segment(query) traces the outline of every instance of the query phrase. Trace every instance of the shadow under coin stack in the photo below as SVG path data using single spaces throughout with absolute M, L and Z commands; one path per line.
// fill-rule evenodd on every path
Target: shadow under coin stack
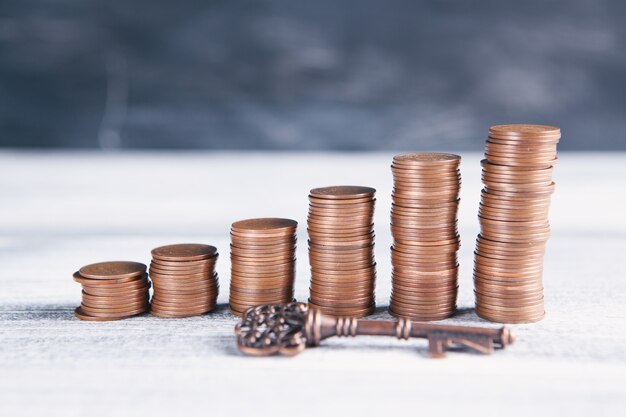
M 329 315 L 362 317 L 373 313 L 375 309 L 375 299 L 374 295 L 376 272 L 376 265 L 374 255 L 374 240 L 373 219 L 375 199 L 375 189 L 367 187 L 353 186 L 336 186 L 310 190 L 309 199 L 308 227 L 309 241 L 309 257 L 311 268 L 311 281 L 309 305 Z
M 392 195 L 391 230 L 394 242 L 391 249 L 392 267 L 392 292 L 389 309 L 391 314 L 421 321 L 440 320 L 448 317 L 455 313 L 458 288 L 458 272 L 457 253 L 460 243 L 457 227 L 457 220 L 460 186 L 460 174 L 459 167 L 461 158 L 457 155 L 432 153 L 415 153 L 395 156 L 391 167 L 394 180 L 394 187 Z
M 116 261 L 92 264 L 83 267 L 74 274 L 74 280 L 82 285 L 82 304 L 75 311 L 75 316 L 81 320 L 92 321 L 108 321 L 121 319 L 144 313 L 149 310 L 149 291 L 150 285 L 146 272 L 146 265 L 135 262 Z
M 151 314 L 158 317 L 169 318 L 177 318 L 197 316 L 210 311 L 215 307 L 219 289 L 218 278 L 214 268 L 218 257 L 217 249 L 213 246 L 202 244 L 176 244 L 156 248 L 151 251 L 152 257 L 150 268 L 150 276 L 153 282 L 154 292 L 151 308 Z
M 275 218 L 261 218 L 238 221 L 231 225 L 231 264 L 230 305 L 232 313 L 241 316 L 248 308 L 263 304 L 285 304 L 293 301 L 295 270 L 295 262 L 297 222 L 289 219 Z
M 486 148 L 482 177 L 484 185 L 479 212 L 481 232 L 478 237 L 475 255 L 474 278 L 477 315 L 490 321 L 508 323 L 522 323 L 539 321 L 545 316 L 542 277 L 544 251 L 549 235 L 548 213 L 551 195 L 555 186 L 552 180 L 553 167 L 556 162 L 556 147 L 560 137 L 560 129 L 556 127 L 535 125 L 500 125 L 490 127 Z

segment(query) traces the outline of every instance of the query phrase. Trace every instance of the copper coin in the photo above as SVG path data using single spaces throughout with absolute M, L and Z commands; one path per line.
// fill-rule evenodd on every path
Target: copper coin
M 91 280 L 94 282 L 86 283 L 82 283 L 82 288 L 93 288 L 106 291 L 120 291 L 131 290 L 141 288 L 150 285 L 148 281 L 147 276 L 142 276 L 135 280 L 121 283 L 114 283 L 109 280 Z
M 534 323 L 542 320 L 545 316 L 545 312 L 531 315 L 521 315 L 517 314 L 511 315 L 506 315 L 498 312 L 494 312 L 486 309 L 483 309 L 477 306 L 476 308 L 476 312 L 478 316 L 486 320 L 498 323 L 520 324 L 523 323 Z
M 218 256 L 213 256 L 215 257 L 200 260 L 190 261 L 171 261 L 161 260 L 153 258 L 150 264 L 164 269 L 171 268 L 189 269 L 196 268 L 209 267 L 215 265 Z
M 436 321 L 443 320 L 452 316 L 456 311 L 456 307 L 440 313 L 436 313 L 430 314 L 420 311 L 409 310 L 405 309 L 392 305 L 390 305 L 388 310 L 390 314 L 396 317 L 403 317 L 408 318 L 412 320 L 419 321 Z
M 368 197 L 355 199 L 334 199 L 336 200 L 328 199 L 324 199 L 318 198 L 314 196 L 309 195 L 308 199 L 310 204 L 323 205 L 332 205 L 338 207 L 354 207 L 359 206 L 363 204 L 375 204 L 376 198 L 372 197 Z
M 165 267 L 152 263 L 151 262 L 149 271 L 155 271 L 158 273 L 177 275 L 192 274 L 197 273 L 210 272 L 214 270 L 215 264 L 203 266 L 195 267 L 191 267 L 179 268 L 168 266 Z
M 357 311 L 367 311 L 373 303 L 373 298 L 369 298 L 351 305 L 338 305 L 332 302 L 327 301 L 323 300 L 314 300 L 310 298 L 308 302 L 318 308 L 322 309 L 326 309 L 326 311 L 331 311 L 335 313 L 349 313 Z
M 155 248 L 151 252 L 153 258 L 158 260 L 169 261 L 191 261 L 207 259 L 217 255 L 217 249 L 213 246 L 202 244 L 175 244 Z
M 293 285 L 287 285 L 283 287 L 279 288 L 271 288 L 253 289 L 237 287 L 231 284 L 231 290 L 234 288 L 238 293 L 243 294 L 262 294 L 273 295 L 282 294 L 288 291 L 293 291 Z
M 461 158 L 459 155 L 443 153 L 435 153 L 420 152 L 420 153 L 404 154 L 394 155 L 393 160 L 394 164 L 410 165 L 408 166 L 417 165 L 424 165 L 428 166 L 435 165 L 446 165 L 457 166 L 460 164 Z
M 145 292 L 128 295 L 118 296 L 106 296 L 94 295 L 86 293 L 82 290 L 82 301 L 87 302 L 91 305 L 106 305 L 125 304 L 143 300 L 149 298 L 149 294 L 146 290 Z
M 359 186 L 331 186 L 329 187 L 317 188 L 310 190 L 310 195 L 317 198 L 333 200 L 337 199 L 341 200 L 373 197 L 376 191 L 375 188 Z
M 119 320 L 127 318 L 132 316 L 125 316 L 105 317 L 93 316 L 86 314 L 79 306 L 74 312 L 75 317 L 81 320 L 86 321 L 99 321 L 97 322 Z M 136 314 L 136 315 L 144 313 L 142 312 Z
M 297 223 L 295 220 L 280 218 L 255 218 L 235 222 L 230 226 L 234 230 L 249 233 L 258 233 L 263 234 L 269 232 L 274 232 L 279 230 L 283 230 L 287 233 L 292 233 L 297 227 Z
M 110 279 L 128 278 L 143 275 L 146 270 L 146 265 L 137 262 L 121 261 L 114 261 L 91 264 L 80 268 L 79 273 L 82 277 L 92 279 L 99 279 L 103 280 Z
M 149 308 L 149 304 L 145 303 L 144 305 L 138 306 L 133 309 L 128 309 L 121 311 L 117 311 L 117 310 L 109 312 L 92 309 L 88 309 L 83 305 L 81 305 L 80 309 L 83 314 L 95 317 L 108 318 L 122 318 L 132 316 L 146 312 Z

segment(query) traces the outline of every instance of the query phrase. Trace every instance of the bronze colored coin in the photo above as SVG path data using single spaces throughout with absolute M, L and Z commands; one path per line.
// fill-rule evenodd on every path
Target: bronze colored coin
M 375 263 L 371 261 L 363 262 L 335 262 L 333 263 L 327 262 L 311 261 L 311 267 L 317 270 L 325 270 L 340 271 L 344 271 L 348 273 L 351 271 L 360 270 L 367 268 Z
M 534 277 L 538 274 L 541 274 L 543 270 L 543 265 L 522 268 L 508 267 L 504 265 L 490 266 L 484 264 L 478 263 L 474 263 L 474 270 L 479 273 L 488 274 L 492 274 L 499 277 L 524 278 L 530 277 Z
M 148 303 L 135 308 L 122 311 L 114 311 L 108 312 L 91 309 L 87 310 L 83 304 L 80 308 L 83 314 L 95 317 L 108 318 L 123 318 L 132 316 L 144 313 L 149 309 L 149 304 Z
M 544 136 L 553 137 L 560 137 L 561 133 L 559 128 L 557 127 L 545 125 L 525 124 L 507 124 L 503 125 L 494 125 L 489 128 L 489 135 L 494 134 L 505 135 L 515 137 L 540 137 Z
M 266 256 L 242 256 L 237 253 L 231 253 L 231 263 L 235 263 L 245 265 L 256 265 L 271 266 L 275 266 L 291 262 L 295 262 L 296 258 L 294 253 L 287 253 L 278 255 Z
M 129 294 L 147 294 L 150 287 L 150 285 L 145 285 L 147 286 L 141 288 L 129 290 L 117 291 L 107 291 L 89 287 L 90 288 L 83 287 L 83 291 L 89 295 L 98 296 L 125 296 Z
M 281 281 L 293 279 L 295 275 L 295 269 L 293 270 L 284 272 L 276 273 L 265 273 L 261 274 L 253 272 L 248 273 L 244 273 L 235 271 L 231 271 L 231 279 L 235 279 L 240 280 L 243 282 L 250 282 L 251 280 L 255 280 L 261 282 L 268 282 L 281 280 Z
M 413 303 L 425 305 L 430 304 L 445 303 L 449 303 L 451 300 L 455 302 L 458 291 L 458 286 L 446 290 L 432 289 L 428 290 L 427 288 L 420 289 L 392 288 L 391 297 L 407 303 Z
M 309 240 L 322 240 L 327 237 L 353 237 L 366 236 L 371 234 L 374 230 L 373 225 L 369 225 L 364 227 L 352 228 L 336 228 L 332 226 L 326 227 L 328 226 L 320 227 L 319 225 L 315 225 L 314 228 L 306 228 L 309 236 Z
M 154 259 L 166 261 L 191 261 L 202 260 L 210 258 L 217 254 L 217 249 L 213 246 L 202 244 L 173 244 L 175 245 L 170 245 L 158 247 L 152 250 L 151 254 Z
M 94 295 L 86 293 L 82 290 L 82 301 L 87 302 L 91 305 L 106 305 L 126 304 L 135 302 L 143 300 L 149 298 L 149 294 L 146 290 L 145 292 L 128 295 L 118 296 L 106 296 Z
M 423 198 L 424 199 L 416 198 L 409 198 L 395 194 L 392 194 L 392 201 L 393 205 L 398 206 L 409 208 L 423 208 L 428 206 L 435 207 L 440 204 L 445 204 L 454 202 L 458 200 L 458 196 L 443 197 L 438 199 L 428 198 L 429 199 Z
M 155 292 L 155 296 L 165 299 L 188 298 L 193 298 L 198 297 L 209 296 L 215 298 L 219 295 L 219 287 L 212 288 L 205 289 L 179 290 L 178 289 L 172 290 L 160 290 Z
M 278 230 L 283 230 L 287 233 L 293 233 L 297 227 L 297 221 L 283 218 L 256 218 L 254 219 L 250 219 L 234 222 L 231 227 L 234 230 L 249 233 L 258 233 L 263 234 L 269 231 L 274 232 Z
M 319 294 L 339 295 L 340 294 L 346 295 L 363 296 L 374 293 L 375 289 L 375 282 L 370 282 L 366 285 L 336 285 L 320 283 L 312 280 L 310 284 L 309 290 Z
M 236 246 L 241 245 L 253 245 L 261 247 L 265 245 L 282 245 L 289 244 L 294 245 L 297 241 L 296 235 L 288 235 L 280 237 L 263 237 L 254 237 L 254 238 L 247 236 L 236 235 L 231 232 L 230 236 L 232 244 Z
M 195 284 L 181 284 L 173 283 L 175 284 L 165 283 L 154 283 L 154 291 L 156 295 L 162 290 L 177 291 L 175 290 L 182 291 L 187 290 L 191 292 L 198 291 L 208 291 L 216 287 L 216 283 L 208 281 L 206 282 L 202 282 Z
M 330 288 L 335 287 L 361 289 L 374 289 L 376 280 L 374 276 L 357 277 L 337 276 L 333 277 L 323 276 L 316 276 L 313 274 L 311 281 L 311 285 L 315 284 L 324 287 L 328 287 Z
M 289 288 L 293 288 L 293 280 L 279 280 L 268 282 L 251 281 L 231 280 L 231 289 L 236 288 L 240 289 L 255 290 L 282 289 Z
M 307 225 L 311 228 L 316 225 L 322 226 L 336 226 L 337 228 L 366 227 L 372 225 L 373 221 L 372 215 L 333 217 L 323 217 L 308 213 L 307 221 Z
M 157 264 L 151 263 L 149 271 L 154 271 L 159 272 L 165 274 L 171 274 L 175 275 L 200 273 L 213 271 L 215 267 L 215 264 L 208 264 L 204 266 L 190 267 L 179 268 L 170 266 L 161 266 Z
M 344 257 L 340 256 L 324 255 L 318 255 L 311 253 L 309 255 L 309 263 L 328 263 L 333 264 L 338 263 L 343 264 L 347 263 L 356 264 L 372 264 L 375 262 L 375 258 L 373 254 L 368 254 L 357 256 Z
M 233 302 L 228 304 L 230 308 L 234 315 L 235 314 L 240 315 L 248 309 L 260 305 L 265 304 L 263 303 L 252 302 L 246 303 L 239 303 Z M 294 300 L 281 300 L 278 302 L 272 304 L 287 304 L 293 301 Z
M 86 321 L 94 321 L 98 322 L 119 320 L 127 318 L 132 316 L 125 316 L 105 317 L 93 316 L 86 314 L 79 306 L 74 312 L 75 317 L 81 320 Z M 142 313 L 137 313 L 140 314 Z
M 395 155 L 393 158 L 393 163 L 397 164 L 413 166 L 416 165 L 424 165 L 428 166 L 435 165 L 448 165 L 457 166 L 460 164 L 461 158 L 459 155 L 443 153 L 435 153 L 419 152 L 421 153 L 403 154 Z
M 357 293 L 364 292 L 374 292 L 376 285 L 374 280 L 370 280 L 361 282 L 354 283 L 350 282 L 346 283 L 342 282 L 329 282 L 311 279 L 309 288 L 321 293 L 326 292 L 340 293 L 351 292 Z
M 332 200 L 328 199 L 322 199 L 309 195 L 309 204 L 321 205 L 325 204 L 330 205 L 337 207 L 356 207 L 365 204 L 371 205 L 375 204 L 376 198 L 370 197 L 355 199 L 347 199 L 343 200 L 339 199 Z
M 310 195 L 316 198 L 323 199 L 336 200 L 355 199 L 373 197 L 376 191 L 375 188 L 359 186 L 331 186 L 329 187 L 317 188 L 310 190 Z
M 122 278 L 106 279 L 107 280 L 99 279 L 92 279 L 84 277 L 77 271 L 73 275 L 74 281 L 82 284 L 91 285 L 96 285 L 100 286 L 108 284 L 121 284 L 135 281 L 146 276 L 144 275 L 134 276 Z
M 423 254 L 437 254 L 456 253 L 460 247 L 460 243 L 457 239 L 457 241 L 449 244 L 429 246 L 407 245 L 400 242 L 394 242 L 392 249 L 395 251 L 403 253 L 411 256 L 415 255 L 417 256 Z
M 212 305 L 206 306 L 193 310 L 175 310 L 165 309 L 158 307 L 153 306 L 150 311 L 151 315 L 161 318 L 188 318 L 202 315 L 211 311 L 215 307 Z
M 264 294 L 257 294 L 239 293 L 235 292 L 230 294 L 229 298 L 229 302 L 237 304 L 246 304 L 250 303 L 261 304 L 271 304 L 275 303 L 279 304 L 293 299 L 293 291 L 287 291 L 282 294 L 272 294 L 268 295 Z
M 233 254 L 237 256 L 252 258 L 262 258 L 280 256 L 286 256 L 290 255 L 292 257 L 296 257 L 296 249 L 295 245 L 290 247 L 282 247 L 277 249 L 269 247 L 265 250 L 263 249 L 257 250 L 247 249 L 243 249 L 235 247 L 231 247 L 231 255 Z
M 496 314 L 490 312 L 482 311 L 477 308 L 476 311 L 477 315 L 483 319 L 493 322 L 497 323 L 518 324 L 531 323 L 535 323 L 541 321 L 545 317 L 545 313 L 539 316 L 529 317 L 522 317 L 514 316 L 514 318 L 509 317 Z
M 557 142 L 541 142 L 541 141 L 532 143 L 532 141 L 510 141 L 505 139 L 493 138 L 488 138 L 486 141 L 486 148 L 492 150 L 503 153 L 509 153 L 530 154 L 551 152 L 556 153 L 557 147 Z
M 357 309 L 366 308 L 374 302 L 373 296 L 369 296 L 357 299 L 351 299 L 345 298 L 341 299 L 315 298 L 313 294 L 311 294 L 310 300 L 317 305 L 323 307 L 334 309 L 342 311 L 338 309 Z
M 430 241 L 423 240 L 407 239 L 403 237 L 398 237 L 394 239 L 394 245 L 422 246 L 443 246 L 453 244 L 459 244 L 459 238 L 457 237 L 450 239 Z
M 294 276 L 296 270 L 294 265 L 294 267 L 288 270 L 280 271 L 269 271 L 269 272 L 254 270 L 247 271 L 243 271 L 231 270 L 231 277 L 240 279 L 244 280 L 255 279 L 261 280 L 263 281 L 271 279 L 284 279 L 289 278 Z
M 105 280 L 112 279 L 129 278 L 143 275 L 146 271 L 146 265 L 137 262 L 121 261 L 113 261 L 111 262 L 106 262 L 91 264 L 83 267 L 78 271 L 80 275 L 85 278 Z
M 426 204 L 422 205 L 415 205 L 408 207 L 392 203 L 392 209 L 400 214 L 404 213 L 409 214 L 436 214 L 441 213 L 448 214 L 457 210 L 459 205 L 460 199 L 453 201 L 445 202 L 441 202 L 434 206 Z
M 319 307 L 329 309 L 337 313 L 342 312 L 350 312 L 350 311 L 367 309 L 374 301 L 373 297 L 368 297 L 362 301 L 351 303 L 353 304 L 341 302 L 343 303 L 324 300 L 320 300 L 309 298 L 309 303 L 312 303 Z
M 277 288 L 271 288 L 253 289 L 237 287 L 231 284 L 231 290 L 234 289 L 239 293 L 244 294 L 258 294 L 265 295 L 263 294 L 272 295 L 282 294 L 288 291 L 293 291 L 293 285 L 288 285 L 283 287 Z
M 81 304 L 81 309 L 87 314 L 93 315 L 99 313 L 125 313 L 148 305 L 149 303 L 147 299 L 144 299 L 120 305 L 109 305 L 105 306 L 98 304 L 94 305 L 90 305 L 83 300 Z
M 82 288 L 92 288 L 101 290 L 106 291 L 123 291 L 136 289 L 144 287 L 150 284 L 149 283 L 147 276 L 143 276 L 136 280 L 120 283 L 113 283 L 108 280 L 91 280 L 95 282 L 89 283 L 82 283 Z M 104 283 L 100 285 L 98 282 Z
M 189 273 L 182 274 L 164 273 L 158 272 L 154 269 L 150 269 L 150 276 L 153 281 L 160 279 L 177 281 L 175 280 L 184 281 L 194 281 L 206 279 L 210 278 L 214 275 L 214 271 L 204 271 Z
M 539 294 L 533 297 L 519 298 L 502 298 L 485 295 L 478 293 L 475 296 L 476 302 L 485 307 L 491 307 L 501 309 L 508 312 L 519 312 L 520 309 L 525 310 L 544 309 L 544 302 L 543 295 Z
M 309 209 L 313 210 L 320 209 L 326 209 L 344 211 L 344 210 L 351 211 L 356 210 L 369 209 L 375 205 L 376 198 L 370 199 L 365 199 L 361 201 L 353 200 L 337 200 L 317 199 L 313 197 L 309 196 Z
M 454 315 L 456 311 L 456 307 L 450 309 L 439 313 L 435 313 L 431 314 L 420 311 L 410 310 L 394 305 L 390 305 L 388 310 L 391 315 L 397 317 L 402 317 L 407 318 L 411 320 L 418 321 L 438 321 L 446 319 Z
M 217 259 L 217 255 L 206 259 L 190 261 L 173 261 L 161 260 L 153 258 L 150 264 L 164 269 L 169 268 L 177 268 L 184 269 L 204 267 L 215 265 Z
M 531 316 L 536 316 L 540 315 L 545 312 L 543 302 L 539 304 L 534 306 L 524 307 L 513 307 L 509 308 L 503 307 L 487 304 L 482 301 L 477 301 L 477 309 L 484 311 L 488 311 L 502 315 L 510 316 L 514 317 Z
M 319 306 L 313 303 L 309 299 L 308 303 L 310 308 L 319 310 L 325 314 L 332 316 L 339 317 L 354 317 L 359 318 L 367 316 L 373 314 L 375 311 L 375 304 L 366 308 L 355 309 L 347 310 L 338 310 L 327 307 Z

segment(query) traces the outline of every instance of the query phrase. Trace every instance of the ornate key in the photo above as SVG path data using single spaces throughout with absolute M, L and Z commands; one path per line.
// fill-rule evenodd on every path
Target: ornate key
M 248 309 L 235 327 L 238 349 L 247 355 L 266 356 L 278 354 L 290 356 L 299 353 L 307 346 L 318 346 L 323 339 L 334 336 L 355 336 L 359 335 L 384 336 L 395 336 L 399 339 L 407 339 L 414 337 L 427 339 L 429 343 L 428 352 L 431 357 L 444 357 L 446 348 L 457 346 L 464 347 L 485 354 L 492 354 L 494 347 L 503 348 L 515 341 L 511 331 L 504 327 L 498 329 L 432 324 L 414 323 L 407 319 L 400 318 L 396 321 L 384 321 L 362 320 L 354 318 L 339 318 L 326 315 L 315 309 L 310 309 L 305 303 L 291 303 L 286 305 L 264 305 Z

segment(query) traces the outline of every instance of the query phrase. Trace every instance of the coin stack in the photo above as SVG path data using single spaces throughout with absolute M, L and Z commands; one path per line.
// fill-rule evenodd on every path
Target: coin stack
M 295 270 L 295 261 L 297 221 L 280 218 L 260 218 L 237 221 L 231 225 L 231 264 L 230 305 L 232 313 L 241 316 L 248 308 L 263 304 L 285 304 L 293 301 Z
M 76 309 L 74 314 L 79 319 L 89 321 L 108 321 L 121 319 L 144 313 L 149 310 L 149 291 L 150 285 L 146 272 L 146 265 L 135 262 L 116 261 L 92 264 L 82 267 L 78 272 L 74 273 L 74 280 L 82 285 L 82 305 Z
M 475 255 L 474 278 L 477 314 L 489 321 L 511 323 L 523 323 L 539 321 L 545 316 L 544 305 L 542 275 L 545 247 L 549 234 L 548 212 L 550 201 L 555 185 L 551 178 L 556 159 L 556 147 L 560 137 L 560 129 L 556 127 L 536 125 L 499 125 L 490 127 L 486 146 L 485 159 L 481 162 L 484 187 L 479 212 L 481 231 L 477 239 Z
M 177 318 L 197 316 L 210 311 L 215 307 L 219 289 L 217 273 L 215 271 L 215 266 L 218 256 L 217 249 L 213 246 L 202 244 L 175 244 L 156 248 L 151 251 L 152 259 L 149 272 L 154 286 L 154 293 L 151 308 L 152 315 L 165 318 Z
M 392 267 L 392 292 L 389 310 L 391 314 L 421 321 L 440 320 L 450 316 L 455 313 L 458 287 L 458 272 L 457 253 L 460 243 L 457 227 L 457 220 L 460 186 L 460 156 L 451 154 L 431 153 L 414 153 L 394 156 L 391 168 L 394 180 L 394 188 L 392 194 L 391 227 L 393 245 L 391 249 Z
M 375 308 L 374 294 L 376 273 L 376 265 L 374 255 L 374 229 L 373 219 L 375 199 L 375 189 L 367 187 L 353 186 L 335 186 L 310 190 L 309 199 L 310 203 L 308 216 L 309 256 L 311 268 L 311 280 L 309 304 L 325 313 L 336 316 L 354 316 L 359 317 L 372 314 Z

